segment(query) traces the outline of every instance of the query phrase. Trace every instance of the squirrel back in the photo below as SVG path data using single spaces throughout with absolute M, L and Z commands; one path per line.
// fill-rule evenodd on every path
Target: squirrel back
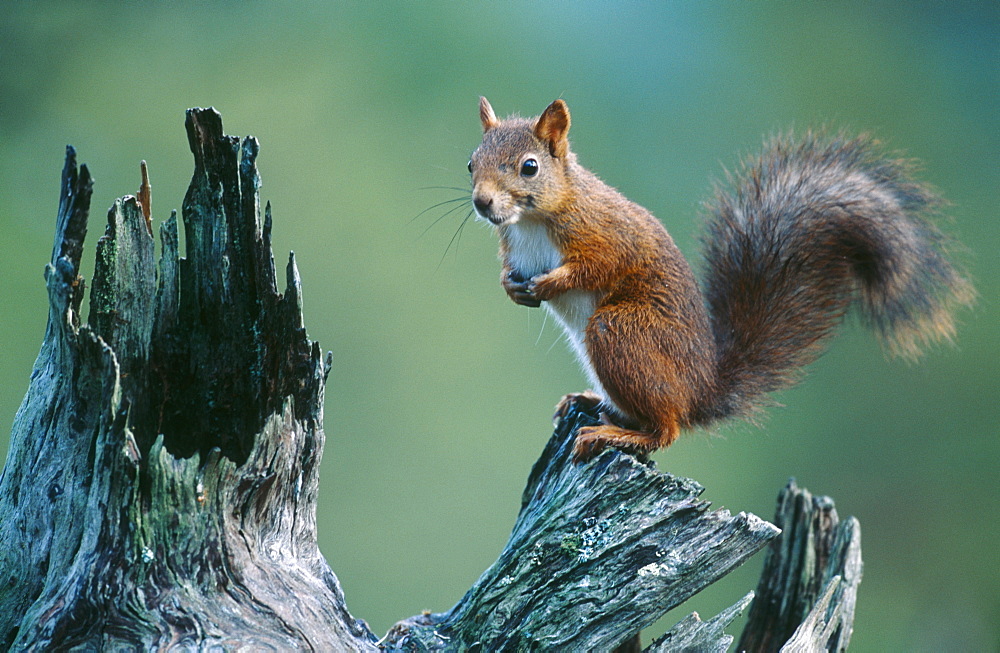
M 610 445 L 642 453 L 670 445 L 681 429 L 733 416 L 751 416 L 767 394 L 795 382 L 803 366 L 814 360 L 851 305 L 857 303 L 864 318 L 894 353 L 914 357 L 925 343 L 953 337 L 953 310 L 973 300 L 972 286 L 948 260 L 948 241 L 930 220 L 941 201 L 910 178 L 910 164 L 883 155 L 872 138 L 807 135 L 775 139 L 760 158 L 746 163 L 709 205 L 704 254 L 705 272 L 701 292 L 689 265 L 659 220 L 582 167 L 568 147 L 569 111 L 562 99 L 554 101 L 539 118 L 498 120 L 484 97 L 479 110 L 485 136 L 468 164 L 473 177 L 473 203 L 477 215 L 495 225 L 501 240 L 502 284 L 513 302 L 534 308 L 544 303 L 558 319 L 597 392 L 566 396 L 556 413 L 562 414 L 569 402 L 584 401 L 604 407 L 602 424 L 578 430 L 576 457 L 585 460 Z

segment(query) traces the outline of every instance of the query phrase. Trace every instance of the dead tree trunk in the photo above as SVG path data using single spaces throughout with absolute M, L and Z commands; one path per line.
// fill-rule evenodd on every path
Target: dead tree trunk
M 830 526 L 829 512 L 777 540 L 778 528 L 750 514 L 710 510 L 697 483 L 666 474 L 613 450 L 580 467 L 568 458 L 575 429 L 595 416 L 574 410 L 563 420 L 529 477 L 517 523 L 500 558 L 450 611 L 404 619 L 381 640 L 348 611 L 337 579 L 316 546 L 317 471 L 323 450 L 323 393 L 330 362 L 306 336 L 301 314 L 301 286 L 293 256 L 288 261 L 284 294 L 278 292 L 270 245 L 271 209 L 259 210 L 256 139 L 225 136 L 218 112 L 193 108 L 185 123 L 196 169 L 183 206 L 187 258 L 179 258 L 176 215 L 162 224 L 160 264 L 155 265 L 149 186 L 114 203 L 98 245 L 88 324 L 79 317 L 85 286 L 79 272 L 93 183 L 85 166 L 77 167 L 73 148 L 67 150 L 53 251 L 45 276 L 49 298 L 49 322 L 26 396 L 15 418 L 9 454 L 0 481 L 0 648 L 7 650 L 249 649 L 254 650 L 610 650 L 774 540 L 761 588 L 769 606 L 794 595 L 794 609 L 751 620 L 763 635 L 743 635 L 747 643 L 793 639 L 824 647 L 835 631 L 846 646 L 861 567 L 856 522 L 832 541 L 814 530 Z M 722 631 L 752 600 L 752 592 L 713 620 L 687 617 L 647 650 L 726 650 L 733 638 Z

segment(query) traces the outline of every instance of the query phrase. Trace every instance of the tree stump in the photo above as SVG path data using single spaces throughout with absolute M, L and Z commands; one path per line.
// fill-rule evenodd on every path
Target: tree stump
M 187 256 L 180 259 L 176 213 L 160 226 L 161 256 L 156 265 L 147 172 L 138 193 L 115 201 L 98 248 L 87 324 L 79 317 L 87 283 L 78 275 L 94 182 L 67 147 L 52 257 L 45 270 L 50 316 L 27 393 L 15 418 L 7 460 L 0 481 L 0 648 L 7 650 L 480 650 L 611 650 L 772 541 L 772 548 L 744 640 L 752 650 L 774 650 L 774 642 L 802 651 L 848 641 L 861 563 L 857 523 L 838 526 L 828 499 L 817 513 L 782 512 L 782 505 L 803 506 L 805 491 L 786 487 L 777 520 L 787 533 L 751 514 L 711 510 L 696 482 L 672 476 L 621 452 L 607 451 L 586 465 L 574 465 L 570 457 L 575 430 L 597 417 L 575 408 L 563 419 L 531 472 L 511 537 L 499 558 L 450 611 L 403 619 L 381 640 L 348 612 L 340 584 L 316 545 L 317 472 L 324 447 L 323 396 L 331 362 L 306 335 L 301 312 L 301 284 L 293 256 L 289 256 L 284 293 L 278 293 L 270 240 L 271 209 L 260 209 L 256 139 L 225 136 L 220 115 L 212 109 L 191 109 L 185 122 L 196 169 L 182 207 Z M 722 630 L 752 602 L 753 592 L 708 622 L 693 614 L 648 647 L 649 651 L 726 650 L 733 638 Z

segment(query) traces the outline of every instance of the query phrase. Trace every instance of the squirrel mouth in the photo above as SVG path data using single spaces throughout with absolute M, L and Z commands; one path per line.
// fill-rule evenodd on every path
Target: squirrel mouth
M 474 211 L 479 218 L 488 222 L 496 226 L 500 226 L 506 223 L 511 223 L 516 222 L 518 216 L 516 215 L 505 216 L 494 211 L 490 208 L 482 208 L 478 206 L 474 206 Z

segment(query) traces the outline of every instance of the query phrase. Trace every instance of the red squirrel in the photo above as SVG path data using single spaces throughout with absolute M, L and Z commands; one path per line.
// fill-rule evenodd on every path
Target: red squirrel
M 486 98 L 479 98 L 483 140 L 469 159 L 475 214 L 494 225 L 499 236 L 503 288 L 515 303 L 531 307 L 545 306 L 560 323 L 594 390 L 565 396 L 556 411 L 560 417 L 572 401 L 601 406 L 601 424 L 578 429 L 573 457 L 584 462 L 610 446 L 641 455 L 672 444 L 682 429 L 708 425 L 726 417 L 751 417 L 768 393 L 794 383 L 802 367 L 814 360 L 850 305 L 857 302 L 864 317 L 894 353 L 915 356 L 925 343 L 952 338 L 954 309 L 973 300 L 972 286 L 947 258 L 947 240 L 927 218 L 940 201 L 910 177 L 910 164 L 883 156 L 872 139 L 807 134 L 799 140 L 788 137 L 773 140 L 759 159 L 747 162 L 710 204 L 704 245 L 705 271 L 701 291 L 691 268 L 662 224 L 647 210 L 629 200 L 579 164 L 567 141 L 571 115 L 564 101 L 556 99 L 539 117 L 498 119 Z

